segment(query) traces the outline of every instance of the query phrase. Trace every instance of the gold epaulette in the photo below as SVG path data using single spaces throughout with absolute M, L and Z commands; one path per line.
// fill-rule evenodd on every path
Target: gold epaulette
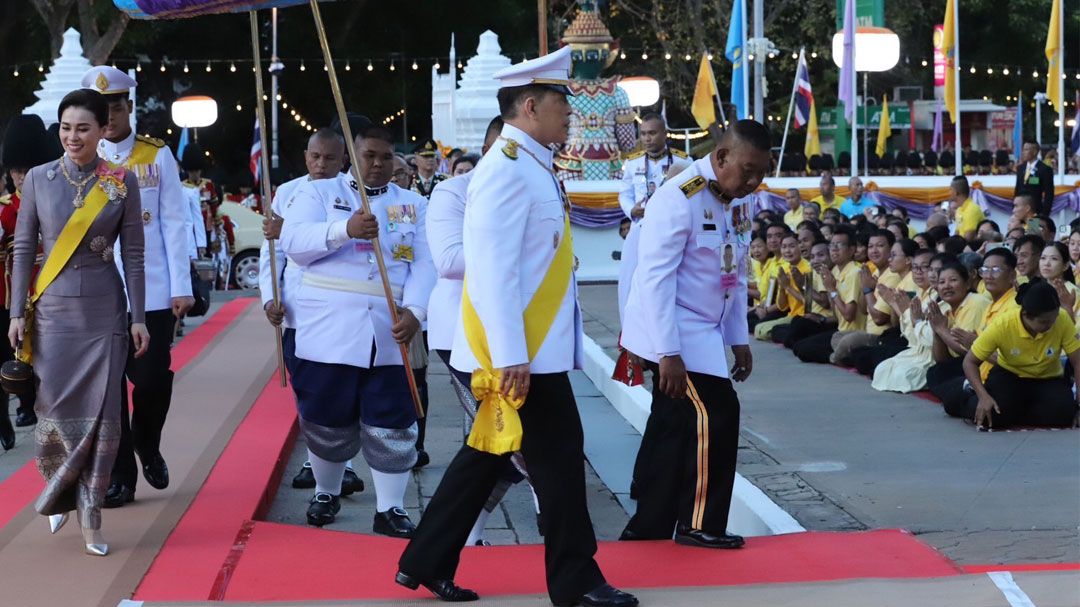
M 505 145 L 501 149 L 502 153 L 511 160 L 518 160 L 518 148 L 519 144 L 515 140 L 507 138 Z
M 636 159 L 641 157 L 645 155 L 645 150 L 636 150 L 638 151 L 631 152 L 622 156 L 624 161 Z
M 669 148 L 670 151 L 674 156 L 685 159 L 689 156 L 682 150 L 674 148 Z
M 706 181 L 702 176 L 698 175 L 679 186 L 682 191 L 687 198 L 691 197 L 703 190 L 707 185 Z
M 165 143 L 163 140 L 143 135 L 136 135 L 136 140 L 153 146 L 159 148 L 165 147 Z

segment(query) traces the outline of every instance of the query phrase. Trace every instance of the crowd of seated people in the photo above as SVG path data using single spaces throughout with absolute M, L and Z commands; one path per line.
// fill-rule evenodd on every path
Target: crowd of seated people
M 1005 232 L 972 202 L 966 177 L 954 178 L 948 211 L 933 214 L 923 232 L 915 232 L 904 209 L 886 209 L 869 200 L 854 200 L 858 213 L 844 213 L 847 202 L 831 198 L 832 176 L 824 177 L 822 196 L 812 205 L 801 202 L 798 190 L 789 191 L 787 215 L 765 210 L 754 216 L 749 321 L 755 339 L 782 344 L 803 362 L 843 366 L 869 377 L 876 390 L 906 393 L 927 391 L 940 399 L 947 414 L 968 420 L 987 430 L 1021 426 L 1071 426 L 1080 422 L 1074 387 L 1080 361 L 1076 324 L 1080 310 L 1080 288 L 1076 285 L 1080 265 L 1080 219 L 1074 222 L 1069 236 L 1058 241 L 1056 225 L 1049 217 L 1030 214 L 1033 202 L 1024 194 L 1015 200 L 1016 210 Z
M 932 150 L 916 151 L 890 151 L 881 156 L 871 149 L 865 161 L 860 158 L 860 172 L 874 176 L 952 175 L 955 171 L 956 156 L 954 150 L 948 148 L 939 153 Z M 779 163 L 781 177 L 803 177 L 828 171 L 838 176 L 848 176 L 851 160 L 850 152 L 844 151 L 835 157 L 831 154 L 815 154 L 808 157 L 801 151 L 786 151 L 782 158 L 774 154 L 773 163 Z M 1017 165 L 1010 150 L 999 149 L 995 151 L 966 149 L 961 151 L 961 164 L 964 175 L 978 176 L 985 175 L 1013 175 Z M 1039 150 L 1040 160 L 1056 171 L 1056 148 L 1046 147 Z

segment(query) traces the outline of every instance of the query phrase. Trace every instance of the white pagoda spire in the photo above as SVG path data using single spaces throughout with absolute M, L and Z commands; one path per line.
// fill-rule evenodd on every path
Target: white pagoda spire
M 85 72 L 93 67 L 83 54 L 79 32 L 73 28 L 69 28 L 63 35 L 63 41 L 59 56 L 49 68 L 39 90 L 34 93 L 39 100 L 23 110 L 23 114 L 39 114 L 46 126 L 57 122 L 56 113 L 60 102 L 66 94 L 81 87 L 81 80 Z

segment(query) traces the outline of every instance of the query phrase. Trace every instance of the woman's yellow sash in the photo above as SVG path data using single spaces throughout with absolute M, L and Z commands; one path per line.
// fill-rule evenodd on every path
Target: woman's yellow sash
M 466 277 L 462 299 L 462 312 L 466 338 L 480 368 L 473 371 L 471 387 L 480 404 L 467 444 L 478 450 L 495 454 L 503 454 L 520 449 L 523 433 L 520 418 L 517 411 L 524 403 L 524 398 L 507 396 L 500 392 L 501 372 L 494 370 L 485 330 L 469 298 Z M 541 283 L 523 313 L 527 350 L 530 361 L 536 356 L 557 316 L 571 280 L 573 264 L 573 250 L 568 214 L 564 218 L 563 237 Z
M 18 354 L 19 361 L 32 365 L 32 341 L 34 310 L 34 305 L 46 289 L 57 277 L 66 265 L 88 232 L 90 227 L 108 203 L 108 195 L 96 183 L 84 199 L 83 206 L 77 208 L 62 229 L 52 250 L 44 262 L 37 276 L 34 293 L 29 297 L 24 316 L 25 322 L 22 346 Z

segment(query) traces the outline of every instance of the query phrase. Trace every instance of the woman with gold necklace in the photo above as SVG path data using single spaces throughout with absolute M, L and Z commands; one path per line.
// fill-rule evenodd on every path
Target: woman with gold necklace
M 69 512 L 76 509 L 87 554 L 105 556 L 109 548 L 101 532 L 101 508 L 119 443 L 122 379 L 129 348 L 129 331 L 136 358 L 144 353 L 150 340 L 144 322 L 143 228 L 137 176 L 98 158 L 97 149 L 109 117 L 106 99 L 94 90 L 80 89 L 66 95 L 57 109 L 64 157 L 31 169 L 25 179 L 14 244 L 11 321 L 8 337 L 23 362 L 32 363 L 37 392 L 37 465 L 47 484 L 35 504 L 36 511 L 49 517 L 50 529 L 55 534 L 67 521 Z M 31 289 L 31 276 L 40 236 L 47 257 Z M 119 236 L 124 272 L 123 282 L 113 259 L 114 244 Z

